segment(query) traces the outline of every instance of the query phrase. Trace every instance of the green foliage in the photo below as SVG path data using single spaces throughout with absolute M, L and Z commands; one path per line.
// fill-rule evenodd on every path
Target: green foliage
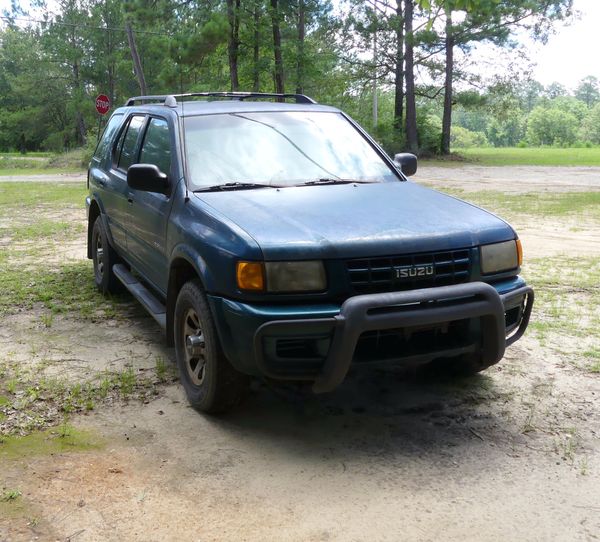
M 533 145 L 552 145 L 567 146 L 573 144 L 577 137 L 578 124 L 577 117 L 571 113 L 554 107 L 547 108 L 543 106 L 538 106 L 532 110 L 528 118 L 526 135 L 529 142 Z
M 452 130 L 451 137 L 451 147 L 454 148 L 477 147 L 485 147 L 489 144 L 485 135 L 483 132 L 476 132 L 457 126 Z
M 600 144 L 600 102 L 593 107 L 584 121 L 581 130 L 581 136 L 584 141 L 588 141 L 596 144 Z
M 149 94 L 228 89 L 232 86 L 230 55 L 233 44 L 238 48 L 236 65 L 240 90 L 273 91 L 274 54 L 272 21 L 275 14 L 281 29 L 285 91 L 301 91 L 324 103 L 340 106 L 373 131 L 387 149 L 402 150 L 404 144 L 403 128 L 394 119 L 394 90 L 398 66 L 404 68 L 404 49 L 398 49 L 398 33 L 404 21 L 398 3 L 320 0 L 281 0 L 276 14 L 269 0 L 240 0 L 234 4 L 233 20 L 226 0 L 206 2 L 87 0 L 58 0 L 47 13 L 45 23 L 24 27 L 9 23 L 0 32 L 0 149 L 19 151 L 46 149 L 56 153 L 83 147 L 81 163 L 86 166 L 95 146 L 98 116 L 94 108 L 94 97 L 101 92 L 108 95 L 116 107 L 128 97 L 140 93 L 124 28 L 126 21 L 133 28 Z M 419 0 L 415 9 L 415 22 L 430 18 L 429 23 L 415 24 L 415 33 L 403 37 L 415 46 L 417 66 L 427 73 L 433 83 L 417 89 L 417 96 L 434 95 L 417 98 L 419 143 L 422 152 L 437 152 L 440 140 L 441 97 L 437 91 L 444 81 L 445 21 L 456 11 L 464 12 L 450 24 L 456 49 L 467 51 L 475 42 L 485 41 L 508 47 L 515 24 L 543 39 L 553 22 L 567 14 L 570 0 L 552 0 L 543 3 L 526 0 Z M 485 93 L 465 89 L 454 96 L 463 114 L 456 115 L 455 125 L 483 134 L 493 145 L 515 145 L 525 137 L 525 116 L 540 103 L 566 94 L 557 84 L 543 90 L 532 81 L 526 88 L 505 93 L 506 82 Z M 592 77 L 582 81 L 576 92 L 577 103 L 556 105 L 584 123 L 587 113 L 577 105 L 583 103 L 589 108 L 598 100 L 598 82 Z M 378 126 L 372 126 L 372 79 L 377 78 L 380 105 Z M 475 81 L 463 66 L 457 66 L 453 75 L 454 83 Z M 373 36 L 377 35 L 379 57 L 372 61 Z M 32 3 L 43 11 L 47 3 L 42 0 Z M 300 20 L 304 20 L 304 40 L 300 39 Z M 234 18 L 239 26 L 234 41 Z
M 575 97 L 579 100 L 586 104 L 588 108 L 600 101 L 600 83 L 597 77 L 589 75 L 583 78 L 579 83 L 575 91 Z

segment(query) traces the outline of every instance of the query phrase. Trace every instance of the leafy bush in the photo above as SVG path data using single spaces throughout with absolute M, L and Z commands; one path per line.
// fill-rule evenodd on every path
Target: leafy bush
M 556 145 L 561 146 L 570 145 L 574 143 L 576 139 L 578 124 L 579 124 L 575 115 L 559 109 L 549 108 L 542 106 L 538 106 L 533 109 L 528 118 L 526 136 L 529 143 L 533 145 Z
M 484 147 L 489 145 L 487 138 L 483 132 L 475 132 L 459 126 L 452 127 L 451 136 L 451 148 L 458 148 Z

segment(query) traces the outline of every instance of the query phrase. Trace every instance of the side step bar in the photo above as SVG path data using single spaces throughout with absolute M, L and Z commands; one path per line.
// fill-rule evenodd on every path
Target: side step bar
M 144 307 L 164 330 L 166 329 L 166 309 L 164 305 L 141 283 L 131 274 L 123 264 L 115 264 L 112 269 L 116 276 L 131 293 Z

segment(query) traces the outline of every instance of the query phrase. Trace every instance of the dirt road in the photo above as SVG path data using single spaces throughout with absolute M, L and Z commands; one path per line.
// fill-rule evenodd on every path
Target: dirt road
M 597 290 L 582 283 L 574 290 L 568 282 L 553 283 L 552 256 L 580 245 L 579 257 L 599 256 L 600 223 L 590 220 L 583 240 L 579 229 L 569 230 L 573 218 L 553 219 L 518 214 L 519 225 L 526 229 L 526 251 L 542 259 L 524 272 L 540 288 L 533 325 L 525 338 L 510 348 L 503 362 L 476 377 L 458 380 L 438 375 L 405 373 L 392 370 L 355 370 L 341 388 L 327 396 L 299 396 L 295 393 L 272 390 L 257 382 L 241 410 L 223 417 L 207 417 L 190 409 L 177 382 L 156 386 L 154 399 L 101 402 L 87 414 L 72 416 L 69 422 L 90 434 L 97 446 L 92 449 L 46 453 L 35 449 L 8 459 L 0 454 L 0 485 L 6 500 L 0 503 L 0 540 L 147 541 L 339 541 L 538 540 L 591 541 L 600 538 L 600 373 L 588 369 L 586 353 L 600 347 L 592 328 L 599 316 Z M 40 324 L 44 311 L 38 304 L 6 317 L 0 326 L 0 359 L 10 359 L 13 365 L 80 381 L 91 373 L 126 367 L 137 375 L 153 371 L 158 359 L 173 361 L 173 351 L 165 347 L 159 328 L 133 302 L 116 306 L 114 317 L 84 320 L 68 313 L 56 315 L 50 326 Z M 498 191 L 518 185 L 522 168 L 488 168 L 502 171 L 486 188 Z M 595 171 L 577 183 L 581 190 L 598 186 Z M 563 237 L 559 248 L 550 228 L 535 226 L 552 222 Z M 581 259 L 584 275 L 596 269 L 596 260 Z M 564 332 L 551 324 L 568 308 Z M 84 252 L 71 249 L 64 257 L 79 261 Z M 18 489 L 21 495 L 10 504 L 7 489 Z M 424 169 L 428 185 L 438 172 Z M 552 288 L 560 289 L 560 297 L 550 298 Z M 529 191 L 540 185 L 532 180 Z

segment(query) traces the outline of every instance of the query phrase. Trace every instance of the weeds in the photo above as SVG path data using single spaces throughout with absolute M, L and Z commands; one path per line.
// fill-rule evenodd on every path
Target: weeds
M 149 395 L 158 394 L 156 386 L 159 382 L 143 371 L 136 372 L 132 367 L 120 371 L 99 373 L 91 377 L 87 381 L 73 383 L 61 378 L 38 378 L 39 371 L 19 371 L 18 364 L 6 364 L 2 366 L 4 374 L 11 376 L 3 383 L 0 379 L 0 434 L 18 433 L 27 434 L 62 420 L 61 428 L 66 427 L 72 414 L 94 410 L 98 404 L 120 400 L 145 400 Z M 165 363 L 165 376 L 169 371 Z
M 560 439 L 557 444 L 556 449 L 562 459 L 573 465 L 575 460 L 575 454 L 579 446 L 579 437 L 575 428 L 569 428 L 564 435 Z
M 586 258 L 548 258 L 531 260 L 526 265 L 524 273 L 536 291 L 536 301 L 530 326 L 542 346 L 550 348 L 573 361 L 577 367 L 585 367 L 591 372 L 600 372 L 600 351 L 592 345 L 600 343 L 600 294 L 597 289 L 600 282 L 600 258 L 596 257 Z M 571 338 L 570 342 L 564 338 Z
M 99 293 L 95 287 L 90 261 L 81 261 L 75 263 L 63 265 L 58 270 L 36 269 L 24 275 L 19 269 L 0 269 L 0 291 L 4 292 L 0 299 L 0 316 L 10 314 L 25 308 L 31 308 L 36 304 L 40 304 L 54 315 L 64 313 L 95 321 L 99 319 L 114 318 L 118 315 L 117 307 L 122 304 L 123 298 L 117 296 L 110 298 L 106 298 Z M 52 321 L 50 316 L 43 316 L 42 321 L 47 328 Z
M 20 490 L 16 489 L 5 489 L 0 497 L 0 501 L 3 502 L 11 502 L 17 500 L 21 495 L 22 494 Z

